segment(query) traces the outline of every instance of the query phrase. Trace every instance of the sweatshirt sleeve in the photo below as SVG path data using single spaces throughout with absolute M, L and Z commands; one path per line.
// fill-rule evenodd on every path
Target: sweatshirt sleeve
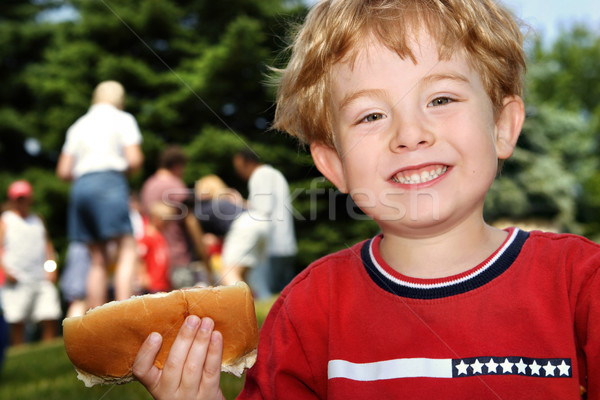
M 588 400 L 600 400 L 600 293 L 600 267 L 589 278 L 580 293 L 577 304 L 576 317 L 576 330 L 579 343 L 579 365 L 581 376 L 581 385 L 587 388 Z
M 319 388 L 307 356 L 304 343 L 300 339 L 301 335 L 290 318 L 284 299 L 280 298 L 274 305 L 261 330 L 256 364 L 247 373 L 244 390 L 237 399 L 317 399 L 322 397 L 317 394 L 323 390 Z

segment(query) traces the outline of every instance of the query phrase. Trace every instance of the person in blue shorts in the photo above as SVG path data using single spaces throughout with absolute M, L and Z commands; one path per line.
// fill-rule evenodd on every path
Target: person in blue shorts
M 117 81 L 106 81 L 99 84 L 94 91 L 91 108 L 69 128 L 57 166 L 57 175 L 64 180 L 72 181 L 68 214 L 68 235 L 70 240 L 87 243 L 90 249 L 91 264 L 87 280 L 86 299 L 88 308 L 104 304 L 108 299 L 108 277 L 107 268 L 109 264 L 107 246 L 110 241 L 116 241 L 118 249 L 115 277 L 115 300 L 121 300 L 131 297 L 133 290 L 133 279 L 137 257 L 137 250 L 129 215 L 129 187 L 126 174 L 139 169 L 144 161 L 141 147 L 142 137 L 135 118 L 124 110 L 125 90 Z

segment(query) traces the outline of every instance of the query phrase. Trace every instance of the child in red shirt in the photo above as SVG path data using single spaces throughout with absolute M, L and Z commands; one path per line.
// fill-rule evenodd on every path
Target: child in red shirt
M 163 292 L 171 290 L 171 286 L 169 280 L 169 250 L 168 245 L 162 233 L 162 231 L 167 224 L 172 223 L 169 219 L 172 215 L 172 208 L 162 203 L 155 203 L 150 208 L 148 217 L 144 226 L 144 233 L 142 237 L 138 239 L 138 247 L 145 277 L 143 280 L 145 289 L 150 293 Z
M 295 38 L 289 65 L 281 71 L 274 128 L 286 131 L 308 144 L 316 166 L 339 190 L 350 195 L 356 204 L 380 227 L 382 234 L 317 261 L 295 278 L 281 294 L 262 327 L 256 364 L 249 370 L 240 399 L 551 399 L 579 399 L 581 384 L 591 400 L 600 400 L 600 246 L 579 236 L 494 228 L 483 220 L 484 200 L 502 162 L 511 156 L 523 125 L 522 76 L 525 66 L 522 36 L 513 16 L 493 0 L 322 0 L 313 7 Z M 218 374 L 223 343 L 211 320 L 187 317 L 162 371 L 151 364 L 160 346 L 160 336 L 152 333 L 139 352 L 133 372 L 157 399 L 222 399 Z

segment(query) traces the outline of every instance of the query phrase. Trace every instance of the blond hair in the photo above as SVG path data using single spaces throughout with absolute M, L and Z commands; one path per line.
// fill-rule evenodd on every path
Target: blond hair
M 112 105 L 117 108 L 122 109 L 124 108 L 125 94 L 125 89 L 119 82 L 115 81 L 104 81 L 99 84 L 95 87 L 92 97 L 92 104 L 107 103 Z
M 214 174 L 210 174 L 203 177 L 196 181 L 195 186 L 195 196 L 200 199 L 201 198 L 214 198 L 221 194 L 225 193 L 229 190 L 226 184 L 221 178 Z
M 306 143 L 319 142 L 334 147 L 331 109 L 329 97 L 332 65 L 340 62 L 353 61 L 368 37 L 372 35 L 383 44 L 403 58 L 415 59 L 410 48 L 410 38 L 418 33 L 422 26 L 437 42 L 440 59 L 447 60 L 458 50 L 463 50 L 467 61 L 479 74 L 496 113 L 501 109 L 503 100 L 506 96 L 522 94 L 522 78 L 525 68 L 525 57 L 523 49 L 523 36 L 513 15 L 491 0 L 322 0 L 311 9 L 304 23 L 297 32 L 291 48 L 291 58 L 286 68 L 277 71 L 277 105 L 273 128 L 287 132 Z

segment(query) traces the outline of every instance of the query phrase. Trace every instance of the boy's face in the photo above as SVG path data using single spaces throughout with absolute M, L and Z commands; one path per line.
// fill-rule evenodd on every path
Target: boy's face
M 359 207 L 379 223 L 384 233 L 391 228 L 398 233 L 434 231 L 444 226 L 448 228 L 465 221 L 481 221 L 484 197 L 495 177 L 498 158 L 508 158 L 514 149 L 523 118 L 523 105 L 518 97 L 507 98 L 502 113 L 495 120 L 491 101 L 485 91 L 478 73 L 470 67 L 462 53 L 458 52 L 449 60 L 440 62 L 435 42 L 422 31 L 419 44 L 411 46 L 417 62 L 401 58 L 394 52 L 373 40 L 365 44 L 353 65 L 342 63 L 335 65 L 332 74 L 332 105 L 336 150 L 315 143 L 311 148 L 316 165 L 340 190 L 350 193 Z

